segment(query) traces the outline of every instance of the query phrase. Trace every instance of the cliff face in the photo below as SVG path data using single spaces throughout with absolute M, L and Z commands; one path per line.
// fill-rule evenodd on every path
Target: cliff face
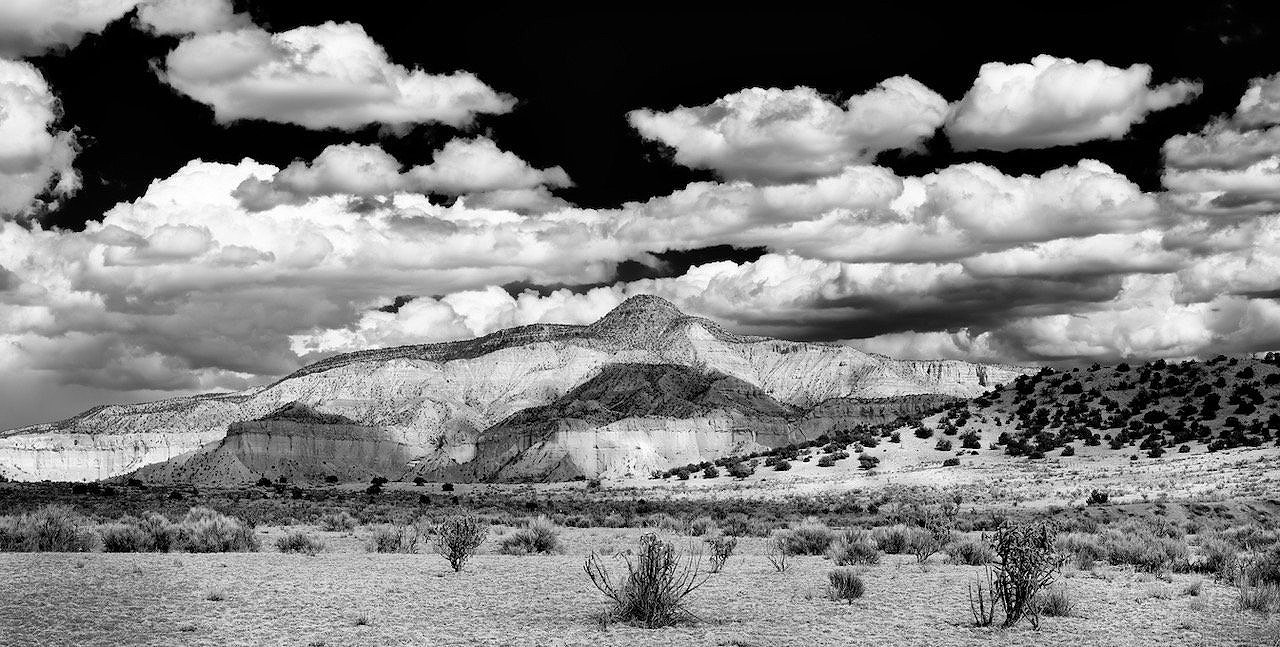
M 632 298 L 589 326 L 541 325 L 509 329 L 473 340 L 365 351 L 333 357 L 305 368 L 271 385 L 239 393 L 182 398 L 142 404 L 101 407 L 64 421 L 0 433 L 0 473 L 16 479 L 92 480 L 120 474 L 220 441 L 234 423 L 259 419 L 289 402 L 301 402 L 325 414 L 342 415 L 355 426 L 379 430 L 412 453 L 413 469 L 464 475 L 481 475 L 485 451 L 494 436 L 481 434 L 521 411 L 552 404 L 615 364 L 674 365 L 721 373 L 754 390 L 751 398 L 767 397 L 781 408 L 808 408 L 832 398 L 865 398 L 915 394 L 976 395 L 1025 371 L 1016 367 L 971 365 L 961 362 L 903 362 L 838 345 L 792 342 L 731 334 L 710 320 L 686 316 L 665 300 L 646 296 Z M 601 443 L 627 443 L 646 433 L 682 433 L 695 428 L 736 429 L 745 422 L 703 402 L 689 416 L 665 410 L 663 414 L 630 416 L 652 422 L 582 418 L 564 425 L 561 447 L 570 445 L 589 427 Z M 618 458 L 600 458 L 604 465 L 648 464 L 663 458 L 632 461 L 621 448 Z M 662 440 L 653 451 L 656 457 L 672 456 L 677 440 Z M 555 451 L 549 449 L 530 471 L 541 473 Z M 514 467 L 490 476 L 499 479 L 522 471 Z M 307 422 L 283 420 L 280 424 L 303 425 Z
M 273 479 L 283 475 L 291 482 L 321 482 L 331 475 L 343 481 L 367 481 L 375 476 L 398 478 L 417 451 L 390 432 L 378 428 L 347 423 L 283 418 L 267 418 L 232 424 L 224 438 L 193 451 L 164 462 L 147 466 L 134 473 L 136 477 L 148 482 L 222 485 L 252 482 L 264 476 Z

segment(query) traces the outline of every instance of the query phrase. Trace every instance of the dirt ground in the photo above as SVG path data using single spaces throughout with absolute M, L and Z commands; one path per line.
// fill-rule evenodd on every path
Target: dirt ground
M 268 528 L 265 552 L 241 554 L 0 554 L 0 645 L 312 645 L 515 645 L 519 646 L 618 645 L 766 646 L 781 645 L 975 645 L 1172 646 L 1280 645 L 1280 621 L 1238 610 L 1234 590 L 1193 575 L 1174 575 L 1166 580 L 1120 568 L 1065 572 L 1061 580 L 1077 609 L 1072 617 L 1044 619 L 1040 632 L 1023 626 L 1008 630 L 974 628 L 968 611 L 967 588 L 982 568 L 946 564 L 939 554 L 923 569 L 911 556 L 889 556 L 877 566 L 865 567 L 866 596 L 847 606 L 823 597 L 828 561 L 818 557 L 797 557 L 787 573 L 776 574 L 764 557 L 762 540 L 746 539 L 726 568 L 691 596 L 691 608 L 701 620 L 691 625 L 655 630 L 598 622 L 604 601 L 582 572 L 583 556 L 594 548 L 609 555 L 633 544 L 641 531 L 633 529 L 565 530 L 566 553 L 550 556 L 494 555 L 492 539 L 462 574 L 455 574 L 435 554 L 391 555 L 362 553 L 361 540 L 369 528 L 350 533 L 310 532 L 327 540 L 327 551 L 315 557 L 277 554 L 268 541 L 282 530 Z M 1194 581 L 1204 581 L 1200 595 L 1190 595 L 1185 589 Z

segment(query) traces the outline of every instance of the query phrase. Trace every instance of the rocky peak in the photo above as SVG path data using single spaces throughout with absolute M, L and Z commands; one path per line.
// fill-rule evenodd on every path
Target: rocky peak
M 674 322 L 687 317 L 683 312 L 670 302 L 660 297 L 642 294 L 630 297 L 614 308 L 591 326 L 595 330 L 606 330 L 623 328 L 630 329 L 655 326 L 664 328 Z

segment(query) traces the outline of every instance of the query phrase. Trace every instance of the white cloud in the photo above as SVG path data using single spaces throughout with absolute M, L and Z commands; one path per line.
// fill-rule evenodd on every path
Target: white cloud
M 642 136 L 674 148 L 676 162 L 689 167 L 711 169 L 724 178 L 771 182 L 786 182 L 834 174 L 847 165 L 869 163 L 881 151 L 916 148 L 933 134 L 946 117 L 948 107 L 944 98 L 908 76 L 886 79 L 867 93 L 851 97 L 841 105 L 811 88 L 799 87 L 788 90 L 752 88 L 722 97 L 709 105 L 677 108 L 666 112 L 644 109 L 632 111 L 627 118 Z
M 547 187 L 567 187 L 573 184 L 561 167 L 536 169 L 514 154 L 500 149 L 489 138 L 479 137 L 474 139 L 454 139 L 435 153 L 432 163 L 401 172 L 401 163 L 376 145 L 345 144 L 328 146 L 312 163 L 296 161 L 267 180 L 249 179 L 236 189 L 236 194 L 249 209 L 263 210 L 284 204 L 302 204 L 315 197 L 345 194 L 364 198 L 385 197 L 401 192 L 434 193 L 468 197 L 467 204 L 474 206 L 540 212 L 566 205 L 549 193 Z
M 174 35 L 200 34 L 238 29 L 251 26 L 252 22 L 247 14 L 235 13 L 230 0 L 147 0 L 138 7 L 137 21 L 140 27 L 157 34 Z
M 1229 122 L 1218 120 L 1207 126 L 1199 133 L 1179 135 L 1170 138 L 1163 146 L 1165 164 L 1176 169 L 1234 169 L 1244 167 L 1280 154 L 1280 127 L 1240 131 Z
M 47 52 L 76 46 L 86 34 L 100 34 L 106 26 L 123 16 L 137 5 L 139 0 L 4 0 L 0 5 L 0 56 L 20 57 L 40 55 Z
M 193 36 L 181 42 L 166 58 L 161 77 L 180 92 L 213 108 L 215 118 L 222 124 L 246 118 L 295 124 L 314 129 L 332 128 L 350 130 L 376 123 L 397 128 L 430 121 L 465 127 L 479 114 L 499 114 L 511 110 L 515 100 L 498 93 L 470 73 L 434 74 L 393 64 L 382 47 L 372 40 L 359 24 L 327 22 L 317 26 L 305 26 L 274 34 L 256 27 Z
M 559 166 L 541 170 L 536 169 L 514 154 L 500 149 L 488 138 L 480 137 L 471 140 L 457 139 L 451 141 L 435 153 L 430 164 L 413 168 L 408 173 L 414 187 L 421 191 L 458 195 L 504 190 L 533 189 L 541 186 L 566 187 L 573 185 L 568 176 Z
M 1151 87 L 1152 68 L 1144 63 L 1118 69 L 1095 59 L 1080 64 L 1072 59 L 1039 54 L 1028 64 L 987 63 L 982 66 L 973 86 L 957 104 L 946 130 L 955 147 L 962 150 L 985 149 L 1006 151 L 1021 148 L 1040 148 L 1073 144 L 1100 139 L 1120 139 L 1134 124 L 1143 122 L 1147 114 L 1188 101 L 1199 93 L 1199 83 L 1182 81 Z
M 1241 168 L 1229 169 L 1202 168 L 1188 169 L 1166 168 L 1162 178 L 1165 186 L 1174 192 L 1186 194 L 1210 194 L 1220 201 L 1224 196 L 1238 203 L 1280 199 L 1280 155 L 1275 155 Z
M 1253 79 L 1238 105 L 1234 117 L 1236 122 L 1246 127 L 1262 127 L 1280 124 L 1280 73 L 1267 77 Z
M 79 175 L 71 165 L 77 153 L 74 133 L 54 129 L 59 112 L 58 102 L 41 73 L 30 63 L 0 59 L 0 217 L 29 214 L 62 196 L 72 193 L 79 187 Z

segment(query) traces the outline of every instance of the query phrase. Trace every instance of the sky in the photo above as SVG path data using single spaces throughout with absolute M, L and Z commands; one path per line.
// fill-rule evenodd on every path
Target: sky
M 838 343 L 897 357 L 1063 365 L 1280 349 L 1280 23 L 1257 3 L 1204 3 L 1190 10 L 1154 3 L 1073 3 L 1027 12 L 1018 4 L 924 6 L 890 2 L 843 16 L 717 7 L 574 12 L 539 7 L 477 10 L 373 1 L 350 3 L 205 0 L 10 0 L 0 4 L 0 429 L 58 419 L 97 405 L 250 388 L 335 353 L 373 347 L 463 339 L 535 322 L 589 323 L 632 294 L 655 294 L 743 333 Z

